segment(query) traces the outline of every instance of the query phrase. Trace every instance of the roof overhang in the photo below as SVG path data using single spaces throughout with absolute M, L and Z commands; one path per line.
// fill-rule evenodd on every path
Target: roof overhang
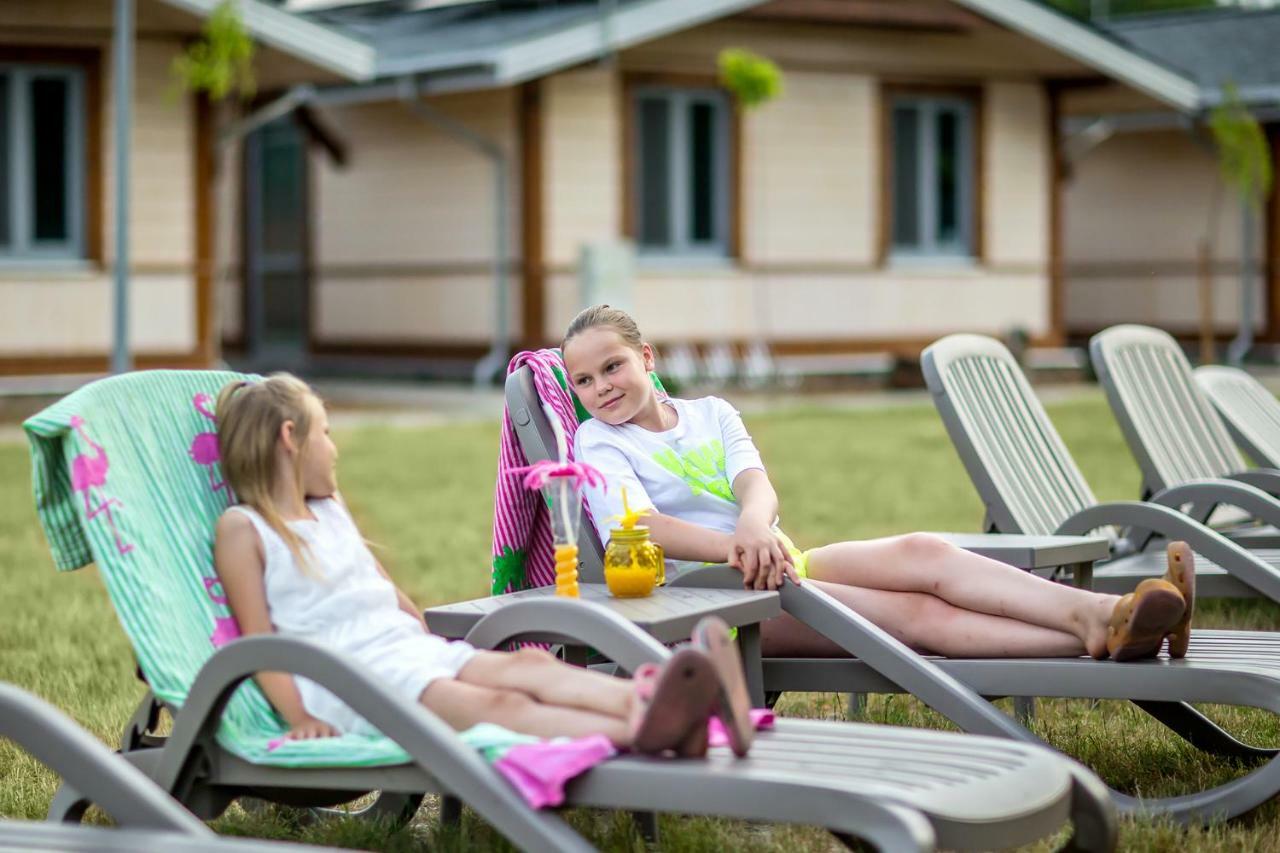
M 443 75 L 434 85 L 428 80 L 426 89 L 440 90 L 514 85 L 641 43 L 690 28 L 762 4 L 765 0 L 650 0 L 618 8 L 607 16 L 592 15 L 563 28 L 511 43 L 488 48 L 448 52 L 402 60 L 382 61 L 376 72 L 381 77 L 411 74 L 442 75 L 457 71 L 457 80 L 453 82 Z
M 951 0 L 956 3 L 995 22 L 1043 43 L 1184 113 L 1195 113 L 1204 106 L 1204 97 L 1200 86 L 1195 82 L 1146 57 L 1139 55 L 1092 29 L 1029 0 Z
M 256 40 L 355 82 L 361 82 L 373 79 L 376 67 L 376 52 L 368 44 L 257 0 L 237 0 L 238 11 L 247 29 Z M 201 17 L 208 17 L 220 4 L 222 0 L 160 0 L 165 4 Z

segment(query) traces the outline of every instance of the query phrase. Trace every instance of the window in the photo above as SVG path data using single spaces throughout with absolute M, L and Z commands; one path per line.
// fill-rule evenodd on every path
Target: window
M 973 102 L 961 97 L 910 97 L 894 97 L 891 108 L 890 139 L 892 161 L 891 190 L 891 246 L 894 256 L 970 256 L 974 254 L 975 215 L 974 206 L 975 154 Z
M 718 90 L 645 87 L 636 90 L 634 102 L 634 149 L 636 153 L 632 196 L 635 237 L 641 252 L 648 255 L 699 256 L 721 257 L 728 254 L 730 205 L 730 146 L 729 109 L 724 94 Z
M 0 64 L 0 259 L 57 259 L 82 257 L 84 240 L 84 83 L 82 70 L 63 66 L 19 65 Z

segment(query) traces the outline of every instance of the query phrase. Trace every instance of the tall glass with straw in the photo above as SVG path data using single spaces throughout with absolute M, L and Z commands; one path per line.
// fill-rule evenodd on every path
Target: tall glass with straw
M 544 402 L 544 408 L 555 437 L 557 456 L 556 460 L 544 460 L 521 470 L 526 474 L 524 482 L 527 488 L 541 490 L 548 506 L 551 520 L 554 545 L 556 595 L 579 598 L 578 571 L 578 538 L 581 500 L 580 489 L 584 483 L 593 486 L 603 485 L 604 479 L 598 470 L 589 465 L 569 461 L 567 441 L 557 415 Z

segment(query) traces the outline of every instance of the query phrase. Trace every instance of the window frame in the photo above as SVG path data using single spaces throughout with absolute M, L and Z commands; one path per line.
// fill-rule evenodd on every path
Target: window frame
M 880 265 L 901 262 L 907 265 L 966 264 L 980 263 L 984 257 L 983 197 L 985 178 L 983 150 L 985 142 L 982 90 L 976 86 L 955 86 L 945 87 L 887 84 L 882 87 L 882 120 L 881 147 L 883 160 L 880 235 Z M 936 180 L 925 180 L 923 168 L 917 186 L 920 221 L 918 232 L 930 241 L 910 246 L 896 244 L 894 236 L 896 156 L 894 133 L 894 112 L 900 106 L 912 106 L 918 109 L 917 115 L 929 115 L 928 131 L 922 129 L 918 138 L 917 161 L 933 172 L 937 161 L 936 139 L 930 131 L 936 128 L 936 118 L 941 108 L 963 106 L 960 155 L 962 164 L 958 224 L 963 237 L 956 243 L 939 244 L 934 233 L 938 206 Z
M 727 92 L 710 77 L 663 75 L 634 75 L 626 81 L 624 96 L 624 184 L 623 215 L 624 233 L 634 241 L 639 260 L 647 264 L 687 263 L 718 264 L 737 257 L 739 244 L 739 114 Z M 671 166 L 668 178 L 672 238 L 666 246 L 643 245 L 640 241 L 643 197 L 641 183 L 643 157 L 640 112 L 644 100 L 661 100 L 669 104 L 668 156 Z M 714 107 L 713 170 L 713 240 L 695 243 L 687 238 L 693 209 L 687 182 L 691 169 L 689 105 L 707 103 Z
M 8 149 L 11 187 L 9 197 L 0 201 L 9 205 L 10 237 L 8 244 L 0 244 L 0 266 L 84 260 L 88 254 L 88 195 L 89 169 L 88 92 L 92 77 L 80 63 L 51 60 L 22 61 L 9 59 L 0 52 L 0 72 L 8 89 Z M 31 141 L 33 118 L 30 94 L 31 83 L 38 78 L 57 78 L 67 82 L 65 157 L 67 165 L 65 192 L 67 239 L 58 241 L 42 241 L 35 237 L 34 182 L 34 163 Z

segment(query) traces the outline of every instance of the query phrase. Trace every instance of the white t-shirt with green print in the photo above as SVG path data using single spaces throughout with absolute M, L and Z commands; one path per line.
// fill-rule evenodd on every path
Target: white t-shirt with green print
M 585 422 L 577 429 L 574 440 L 575 459 L 598 468 L 605 477 L 607 489 L 586 488 L 584 494 L 601 541 L 606 543 L 613 523 L 609 519 L 622 513 L 622 490 L 625 486 L 631 508 L 654 508 L 657 512 L 722 532 L 734 531 L 740 510 L 731 486 L 740 472 L 753 468 L 764 469 L 761 458 L 737 411 L 727 401 L 713 396 L 694 400 L 668 399 L 678 416 L 677 426 L 658 433 L 630 424 L 613 426 L 594 419 Z M 672 571 L 687 564 L 682 561 L 666 561 Z

